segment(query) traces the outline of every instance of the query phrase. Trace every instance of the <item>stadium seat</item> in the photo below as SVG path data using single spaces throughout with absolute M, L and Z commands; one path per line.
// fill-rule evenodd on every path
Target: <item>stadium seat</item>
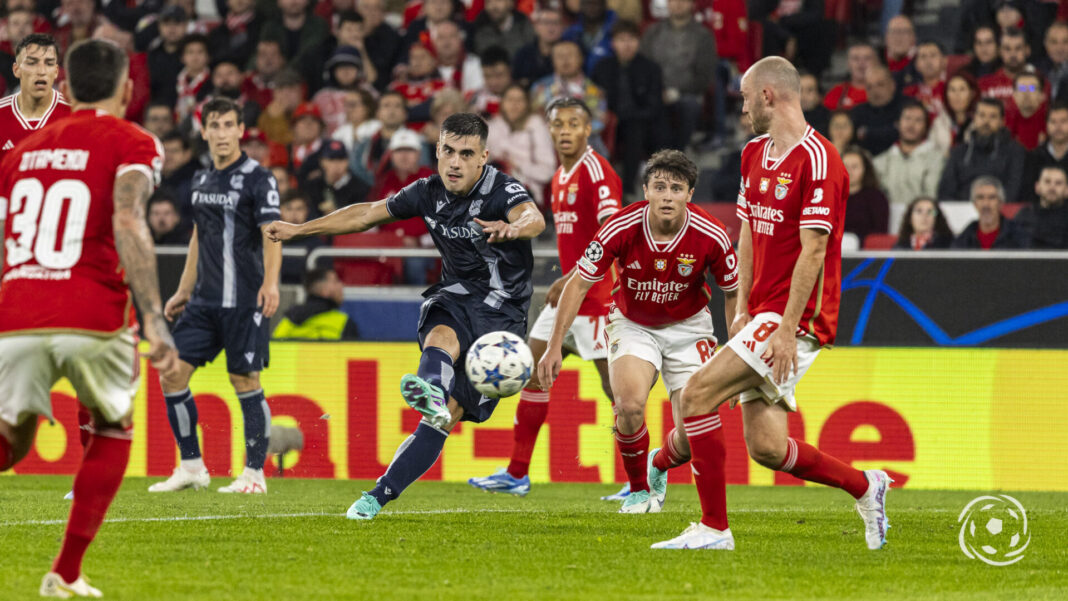
M 339 257 L 334 259 L 334 267 L 343 283 L 347 285 L 358 286 L 392 284 L 402 272 L 403 262 L 402 258 L 381 256 L 377 258 L 348 259 Z M 385 233 L 357 233 L 334 236 L 333 246 L 340 248 L 398 248 L 404 246 L 403 239 L 392 232 Z
M 896 243 L 898 237 L 896 234 L 884 233 L 874 233 L 866 236 L 864 240 L 863 247 L 864 250 L 891 250 Z
M 1002 208 L 1002 215 L 1009 219 L 1014 219 L 1019 211 L 1029 203 L 1018 202 L 1016 203 L 1006 203 Z
M 855 233 L 849 232 L 844 232 L 841 244 L 841 250 L 844 252 L 854 251 L 859 250 L 861 245 L 859 237 Z

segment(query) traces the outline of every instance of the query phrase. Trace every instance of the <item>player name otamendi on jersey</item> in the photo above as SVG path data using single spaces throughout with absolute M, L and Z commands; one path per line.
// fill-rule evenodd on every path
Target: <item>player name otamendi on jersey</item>
M 19 171 L 42 170 L 46 169 L 76 171 L 85 171 L 89 158 L 89 151 L 85 150 L 69 149 L 45 149 L 22 153 Z

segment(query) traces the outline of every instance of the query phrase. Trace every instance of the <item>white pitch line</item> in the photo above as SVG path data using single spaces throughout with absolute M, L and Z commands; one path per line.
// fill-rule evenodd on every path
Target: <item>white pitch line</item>
M 344 513 L 308 512 L 304 513 L 282 513 L 253 515 L 247 514 L 191 516 L 176 516 L 133 518 L 120 518 L 106 519 L 104 523 L 132 523 L 159 522 L 204 521 L 239 519 L 271 519 L 309 517 L 345 517 Z M 531 511 L 522 509 L 480 509 L 474 510 L 458 508 L 454 509 L 417 510 L 403 511 L 386 511 L 380 515 L 427 515 L 465 513 L 522 513 Z M 53 520 L 33 520 L 0 522 L 0 527 L 12 527 L 38 525 L 57 525 L 66 523 L 67 519 L 55 519 Z

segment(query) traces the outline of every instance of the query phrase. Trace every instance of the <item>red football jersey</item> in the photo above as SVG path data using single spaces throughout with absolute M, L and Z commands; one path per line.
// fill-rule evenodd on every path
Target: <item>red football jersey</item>
M 142 171 L 156 185 L 159 181 L 163 152 L 159 139 L 139 127 L 102 111 L 88 110 L 76 112 L 60 126 L 36 132 L 17 145 L 0 163 L 0 220 L 4 220 L 5 255 L 0 290 L 0 333 L 65 330 L 111 333 L 130 325 L 130 297 L 114 242 L 112 194 L 116 177 L 130 170 Z
M 649 222 L 648 201 L 642 201 L 631 205 L 605 223 L 578 262 L 579 275 L 589 281 L 602 281 L 614 262 L 618 263 L 620 284 L 613 293 L 613 300 L 625 317 L 642 325 L 657 327 L 685 320 L 706 308 L 711 295 L 705 274 L 711 272 L 720 288 L 725 291 L 735 290 L 738 285 L 736 256 L 722 223 L 695 205 L 688 204 L 685 224 L 671 241 L 658 242 L 654 239 Z
M 70 105 L 58 91 L 53 91 L 52 101 L 48 109 L 41 118 L 32 120 L 25 117 L 20 113 L 16 100 L 18 95 L 14 94 L 0 99 L 0 155 L 0 161 L 16 145 L 32 133 L 71 114 Z
M 587 246 L 597 233 L 601 223 L 621 210 L 622 204 L 621 180 L 608 161 L 588 146 L 581 159 L 567 173 L 560 166 L 553 176 L 551 186 L 551 208 L 554 219 L 557 243 L 562 273 L 567 274 L 574 268 Z M 579 315 L 588 316 L 607 315 L 614 278 L 606 278 L 592 287 L 579 310 Z
M 770 138 L 765 134 L 750 141 L 743 150 L 741 168 L 741 188 L 738 198 L 737 215 L 751 227 L 753 249 L 753 277 L 748 306 L 750 315 L 768 311 L 782 315 L 787 305 L 793 271 L 801 251 L 800 228 L 822 229 L 830 234 L 822 270 L 800 320 L 799 328 L 823 344 L 832 343 L 835 339 L 841 288 L 841 244 L 849 187 L 848 176 L 838 152 L 830 142 L 808 126 L 802 139 L 776 159 L 769 158 Z

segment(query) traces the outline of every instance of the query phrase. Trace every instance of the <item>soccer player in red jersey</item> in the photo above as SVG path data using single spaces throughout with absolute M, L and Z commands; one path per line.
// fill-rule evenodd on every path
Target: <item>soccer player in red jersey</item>
M 126 53 L 110 42 L 92 40 L 73 45 L 66 58 L 67 86 L 76 111 L 61 127 L 47 128 L 24 139 L 0 163 L 0 217 L 4 231 L 3 273 L 0 288 L 0 470 L 9 469 L 25 456 L 34 441 L 39 415 L 51 419 L 50 389 L 61 376 L 70 380 L 80 402 L 92 412 L 92 436 L 74 480 L 74 500 L 60 552 L 39 591 L 49 597 L 101 596 L 82 576 L 81 561 L 122 481 L 130 455 L 132 399 L 139 383 L 135 328 L 130 302 L 131 289 L 142 314 L 142 335 L 150 342 L 150 361 L 163 374 L 173 373 L 179 360 L 162 313 L 153 243 L 145 219 L 145 203 L 159 179 L 163 150 L 157 138 L 115 115 L 123 115 L 131 94 Z
M 652 545 L 656 548 L 689 549 L 733 549 L 734 541 L 727 524 L 724 502 L 723 441 L 717 435 L 719 405 L 739 394 L 749 456 L 770 469 L 784 471 L 802 479 L 842 488 L 858 500 L 856 506 L 864 521 L 868 548 L 880 548 L 885 542 L 885 496 L 891 479 L 879 469 L 862 472 L 787 434 L 787 412 L 796 410 L 794 388 L 823 347 L 835 339 L 841 284 L 841 244 L 849 178 L 834 145 L 806 124 L 800 104 L 800 75 L 790 63 L 779 57 L 766 57 L 752 66 L 742 79 L 743 108 L 758 135 L 743 148 L 738 213 L 741 220 L 738 310 L 730 326 L 731 337 L 725 348 L 693 375 L 682 395 L 684 422 L 692 451 L 692 464 L 703 513 L 702 519 L 674 539 Z
M 624 500 L 620 513 L 659 512 L 664 501 L 667 469 L 685 463 L 690 455 L 686 432 L 676 428 L 667 435 L 663 447 L 648 454 L 649 437 L 644 418 L 648 395 L 659 373 L 668 392 L 677 424 L 681 418 L 679 401 L 685 383 L 712 355 L 716 346 L 711 315 L 707 307 L 711 294 L 705 275 L 710 272 L 725 295 L 726 315 L 733 317 L 738 284 L 736 257 L 722 223 L 690 203 L 697 177 L 697 166 L 680 151 L 664 150 L 653 155 L 648 162 L 644 178 L 645 200 L 631 205 L 604 224 L 577 262 L 577 276 L 570 277 L 562 292 L 548 345 L 538 365 L 538 379 L 547 389 L 559 374 L 564 340 L 589 291 L 609 273 L 614 264 L 619 270 L 619 285 L 613 293 L 614 305 L 606 327 L 611 385 L 615 401 L 617 441 L 632 491 Z M 723 432 L 715 430 L 721 441 Z
M 58 45 L 51 35 L 36 33 L 24 37 L 16 47 L 15 62 L 12 67 L 13 74 L 19 81 L 19 92 L 0 99 L 0 160 L 17 144 L 32 133 L 70 114 L 71 109 L 66 99 L 53 87 L 59 71 Z
M 587 106 L 576 98 L 562 97 L 551 101 L 546 110 L 551 134 L 561 165 L 554 174 L 551 185 L 551 205 L 554 218 L 562 276 L 550 286 L 544 307 L 528 335 L 528 343 L 536 362 L 543 354 L 550 335 L 559 297 L 578 260 L 602 223 L 621 209 L 621 181 L 607 160 L 586 143 L 592 131 L 592 117 Z M 468 479 L 472 486 L 493 492 L 501 492 L 523 496 L 530 491 L 529 466 L 538 434 L 548 414 L 549 392 L 541 389 L 536 373 L 521 392 L 514 422 L 514 444 L 509 466 L 488 477 Z M 603 389 L 611 401 L 606 347 L 603 337 L 614 278 L 606 278 L 593 287 L 579 309 L 579 317 L 569 328 L 564 345 L 569 353 L 577 353 L 583 360 L 594 361 L 601 376 Z

